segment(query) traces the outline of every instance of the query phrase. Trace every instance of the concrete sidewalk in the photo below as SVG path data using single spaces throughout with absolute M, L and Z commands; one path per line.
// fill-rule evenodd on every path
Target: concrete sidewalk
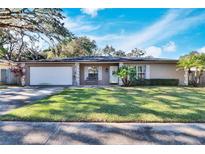
M 147 124 L 143 123 L 69 123 L 47 122 L 0 122 L 0 144 L 205 144 L 205 124 L 189 123 L 151 123 Z

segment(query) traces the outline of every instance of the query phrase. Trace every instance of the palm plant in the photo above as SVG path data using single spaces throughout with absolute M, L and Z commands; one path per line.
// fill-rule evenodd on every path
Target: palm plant
M 188 72 L 188 86 L 190 84 L 190 80 L 191 68 L 194 67 L 195 59 L 194 55 L 196 54 L 192 52 L 192 53 L 189 54 L 184 56 L 180 57 L 179 61 L 177 65 L 178 68 L 183 69 Z
M 186 71 L 188 71 L 188 85 L 190 85 L 190 83 L 194 86 L 198 86 L 200 83 L 201 76 L 202 76 L 205 69 L 205 55 L 204 53 L 192 52 L 190 54 L 180 57 L 177 67 L 178 65 L 178 68 L 182 68 Z M 193 68 L 195 73 L 194 74 L 194 79 L 193 77 L 191 83 L 190 81 L 190 74 L 192 73 L 191 69 Z
M 124 86 L 131 86 L 133 82 L 136 77 L 136 68 L 134 67 L 132 67 L 124 65 L 121 67 L 120 67 L 116 73 L 116 74 L 122 81 Z
M 194 59 L 195 59 L 194 65 L 196 70 L 195 71 L 195 81 L 198 86 L 200 84 L 201 76 L 202 76 L 205 69 L 205 54 L 204 53 L 200 53 L 202 54 L 195 55 Z

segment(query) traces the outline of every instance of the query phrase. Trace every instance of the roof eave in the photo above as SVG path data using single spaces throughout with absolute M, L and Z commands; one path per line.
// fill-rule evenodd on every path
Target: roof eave
M 178 60 L 131 60 L 123 61 L 125 60 L 121 61 L 83 61 L 77 60 L 75 61 L 32 61 L 18 62 L 15 63 L 19 63 L 77 63 L 75 62 L 82 63 L 121 63 L 119 62 L 126 63 L 169 63 L 167 64 L 172 63 L 174 64 L 178 62 Z

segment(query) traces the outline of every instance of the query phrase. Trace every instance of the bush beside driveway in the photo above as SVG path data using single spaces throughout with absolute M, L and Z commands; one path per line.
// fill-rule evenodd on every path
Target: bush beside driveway
M 37 121 L 69 121 L 114 122 L 205 122 L 205 88 L 174 87 L 133 87 L 129 88 L 119 87 L 107 87 L 105 88 L 70 88 L 66 89 L 62 92 L 47 98 L 42 99 L 36 102 L 11 111 L 7 114 L 0 117 L 1 120 L 14 120 Z

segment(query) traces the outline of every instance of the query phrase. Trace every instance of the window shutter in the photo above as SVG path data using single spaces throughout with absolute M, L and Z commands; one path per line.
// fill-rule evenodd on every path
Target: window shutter
M 146 79 L 150 79 L 150 65 L 146 65 L 146 71 L 145 76 L 146 74 Z
M 86 80 L 88 76 L 88 67 L 86 65 L 84 68 L 84 80 Z
M 98 69 L 98 80 L 102 80 L 102 66 L 99 66 Z

